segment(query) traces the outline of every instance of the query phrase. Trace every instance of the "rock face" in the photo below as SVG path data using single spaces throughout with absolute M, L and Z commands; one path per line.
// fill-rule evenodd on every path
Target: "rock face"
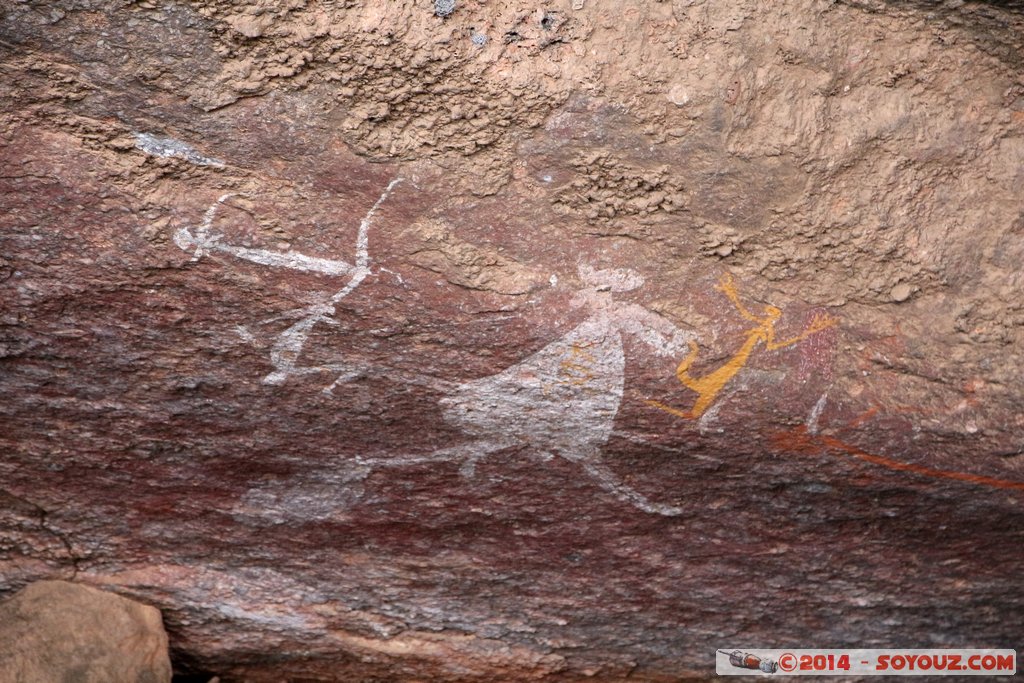
M 41 581 L 30 585 L 0 605 L 0 682 L 20 683 L 169 683 L 172 677 L 167 638 L 157 609 L 100 590 L 62 581 Z
M 719 0 L 499 2 L 141 2 L 29 0 L 0 7 L 0 504 L 0 594 L 40 578 L 73 578 L 141 598 L 164 611 L 177 668 L 233 680 L 668 680 L 711 674 L 716 647 L 915 645 L 1015 647 L 1024 626 L 1019 570 L 1024 512 L 1021 264 L 1024 257 L 1024 23 L 1014 4 Z

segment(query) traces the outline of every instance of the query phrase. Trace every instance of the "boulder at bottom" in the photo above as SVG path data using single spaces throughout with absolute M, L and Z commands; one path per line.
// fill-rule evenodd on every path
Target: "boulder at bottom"
M 168 642 L 159 610 L 113 594 L 77 584 L 60 581 L 41 581 L 28 586 L 0 606 L 0 683 L 163 683 L 171 681 L 172 671 L 168 653 Z

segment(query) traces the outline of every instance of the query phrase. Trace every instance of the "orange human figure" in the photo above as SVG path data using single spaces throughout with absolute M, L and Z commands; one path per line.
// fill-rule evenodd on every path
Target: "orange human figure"
M 766 305 L 763 318 L 752 314 L 740 300 L 732 276 L 724 274 L 716 288 L 727 296 L 742 316 L 757 325 L 747 331 L 747 338 L 743 345 L 725 364 L 701 377 L 693 377 L 688 372 L 700 351 L 696 341 L 689 341 L 690 352 L 677 367 L 676 376 L 683 385 L 697 393 L 698 397 L 690 411 L 684 411 L 656 401 L 645 401 L 650 405 L 683 418 L 697 419 L 711 406 L 721 391 L 747 363 L 751 355 L 761 342 L 768 351 L 774 351 L 797 343 L 816 333 L 835 325 L 839 320 L 830 316 L 817 314 L 801 334 L 785 341 L 776 341 L 774 326 L 781 316 L 782 310 L 772 305 Z

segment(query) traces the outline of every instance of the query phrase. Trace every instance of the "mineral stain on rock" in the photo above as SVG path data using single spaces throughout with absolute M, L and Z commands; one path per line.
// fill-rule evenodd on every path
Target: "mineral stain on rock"
M 433 0 L 434 12 L 437 16 L 444 18 L 449 16 L 455 11 L 456 5 L 456 0 Z
M 221 167 L 224 165 L 222 161 L 204 156 L 190 145 L 170 137 L 161 137 L 148 133 L 135 133 L 136 147 L 149 154 L 161 157 L 176 157 L 184 159 L 192 163 L 200 165 Z

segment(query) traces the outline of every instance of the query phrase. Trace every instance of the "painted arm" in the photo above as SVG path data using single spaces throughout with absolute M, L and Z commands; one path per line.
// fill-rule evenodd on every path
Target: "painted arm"
M 835 326 L 838 322 L 837 318 L 824 314 L 816 314 L 809 325 L 801 334 L 784 341 L 778 342 L 774 340 L 774 327 L 769 325 L 763 328 L 765 333 L 764 341 L 767 350 L 772 351 L 790 346 L 804 340 L 814 334 L 830 327 Z
M 356 244 L 354 265 L 339 259 L 328 259 L 305 255 L 291 250 L 284 252 L 238 246 L 222 243 L 219 236 L 209 234 L 218 207 L 236 194 L 232 193 L 223 194 L 208 208 L 194 234 L 187 228 L 181 228 L 174 234 L 174 240 L 178 247 L 186 251 L 194 249 L 193 262 L 206 253 L 217 251 L 258 264 L 334 276 L 351 275 L 353 279 L 345 289 L 335 295 L 334 302 L 340 300 L 359 284 L 369 272 L 368 231 L 374 214 L 396 185 L 403 181 L 396 177 L 387 186 L 360 223 Z
M 293 251 L 281 252 L 214 243 L 207 249 L 223 252 L 244 260 L 259 264 L 275 267 L 279 267 L 308 272 L 316 272 L 328 275 L 337 276 L 351 274 L 356 268 L 342 260 L 335 260 L 309 256 Z
M 739 313 L 745 318 L 751 321 L 759 324 L 763 324 L 763 320 L 755 316 L 748 311 L 742 303 L 739 298 L 732 275 L 726 272 L 721 278 L 718 285 L 715 288 L 724 293 L 734 305 Z

